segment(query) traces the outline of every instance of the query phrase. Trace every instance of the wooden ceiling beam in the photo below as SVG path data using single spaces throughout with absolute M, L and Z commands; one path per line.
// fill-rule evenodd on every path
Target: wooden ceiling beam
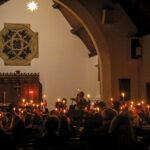
M 79 37 L 80 39 L 84 44 L 87 48 L 90 53 L 87 55 L 90 57 L 97 55 L 97 53 L 90 37 L 82 24 L 70 13 L 67 9 L 63 7 L 59 4 L 55 2 L 54 3 L 52 7 L 59 10 L 68 22 L 72 28 L 70 32 L 75 35 Z
M 52 6 L 53 8 L 58 9 L 60 8 L 60 5 L 58 3 L 54 3 Z
M 7 2 L 8 1 L 10 0 L 0 0 L 0 5 L 1 5 Z
M 80 24 L 79 24 L 72 29 L 71 30 L 70 32 L 73 34 L 78 34 L 76 33 L 83 29 L 85 28 Z

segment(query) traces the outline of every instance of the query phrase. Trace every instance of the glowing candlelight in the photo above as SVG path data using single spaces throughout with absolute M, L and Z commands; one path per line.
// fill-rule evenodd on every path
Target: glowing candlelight
M 58 111 L 58 108 L 55 108 L 55 111 Z
M 121 95 L 123 99 L 124 102 L 125 95 L 124 91 L 123 93 L 122 91 Z
M 66 103 L 64 99 L 62 102 L 64 105 Z
M 149 110 L 150 106 L 148 105 L 147 104 L 148 112 L 149 114 Z
M 140 102 L 136 105 L 141 106 L 141 103 Z
M 131 105 L 135 104 L 133 103 L 135 102 L 131 101 Z
M 93 107 L 95 103 L 93 102 L 91 104 Z
M 13 110 L 15 111 L 16 109 L 14 106 Z
M 90 97 L 90 94 L 87 94 L 87 98 L 90 99 L 91 95 Z
M 59 98 L 58 97 L 57 102 L 60 102 L 62 100 Z
M 64 108 L 63 112 L 66 113 L 66 110 Z
M 33 97 L 34 91 L 30 90 L 29 93 L 30 95 L 31 93 L 31 98 L 33 101 Z
M 44 100 L 46 98 L 46 94 L 44 94 L 43 96 Z
M 100 109 L 98 106 L 96 109 L 99 113 Z
M 38 109 L 39 105 L 39 104 L 36 105 Z
M 41 102 L 41 106 L 43 106 L 43 104 L 45 103 Z
M 111 96 L 110 101 L 113 102 L 113 98 Z
M 22 100 L 23 104 L 25 101 L 24 97 Z
M 30 103 L 33 104 L 33 100 L 31 100 Z
M 141 101 L 142 106 L 144 103 L 144 101 Z

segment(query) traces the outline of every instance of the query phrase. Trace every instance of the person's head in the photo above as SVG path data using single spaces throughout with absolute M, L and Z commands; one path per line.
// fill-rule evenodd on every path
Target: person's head
M 79 98 L 80 97 L 84 97 L 84 92 L 82 91 L 78 93 Z
M 116 110 L 109 108 L 107 108 L 103 110 L 101 115 L 102 115 L 103 122 L 104 124 L 107 123 L 109 124 L 116 115 L 117 117 L 117 113 L 118 114 Z
M 131 121 L 129 118 L 129 117 L 123 115 L 119 115 L 115 117 L 112 121 L 109 129 L 109 133 L 116 139 L 117 145 L 120 149 L 122 147 L 120 146 L 125 146 L 131 143 L 135 140 L 133 128 Z
M 47 132 L 53 132 L 58 130 L 60 123 L 59 118 L 55 115 L 51 115 L 47 117 L 45 121 L 45 128 Z
M 27 126 L 31 124 L 32 122 L 32 115 L 29 113 L 27 113 L 25 117 L 25 126 Z
M 69 129 L 69 123 L 66 116 L 61 116 L 60 119 L 60 129 L 66 129 L 64 130 Z

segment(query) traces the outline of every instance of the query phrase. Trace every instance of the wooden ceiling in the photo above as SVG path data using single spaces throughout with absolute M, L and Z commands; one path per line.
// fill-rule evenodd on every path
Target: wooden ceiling
M 114 3 L 118 2 L 122 7 L 125 11 L 135 26 L 137 27 L 138 31 L 136 35 L 137 36 L 143 36 L 149 34 L 150 34 L 150 0 L 112 0 Z

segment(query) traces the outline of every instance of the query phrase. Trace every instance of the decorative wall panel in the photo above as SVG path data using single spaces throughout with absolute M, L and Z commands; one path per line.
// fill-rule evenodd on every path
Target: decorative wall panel
M 4 23 L 4 27 L 0 32 L 0 56 L 4 61 L 5 65 L 19 66 L 30 65 L 31 60 L 38 57 L 38 34 L 37 32 L 33 32 L 30 28 L 30 25 L 28 24 L 14 24 L 9 23 L 5 24 Z

